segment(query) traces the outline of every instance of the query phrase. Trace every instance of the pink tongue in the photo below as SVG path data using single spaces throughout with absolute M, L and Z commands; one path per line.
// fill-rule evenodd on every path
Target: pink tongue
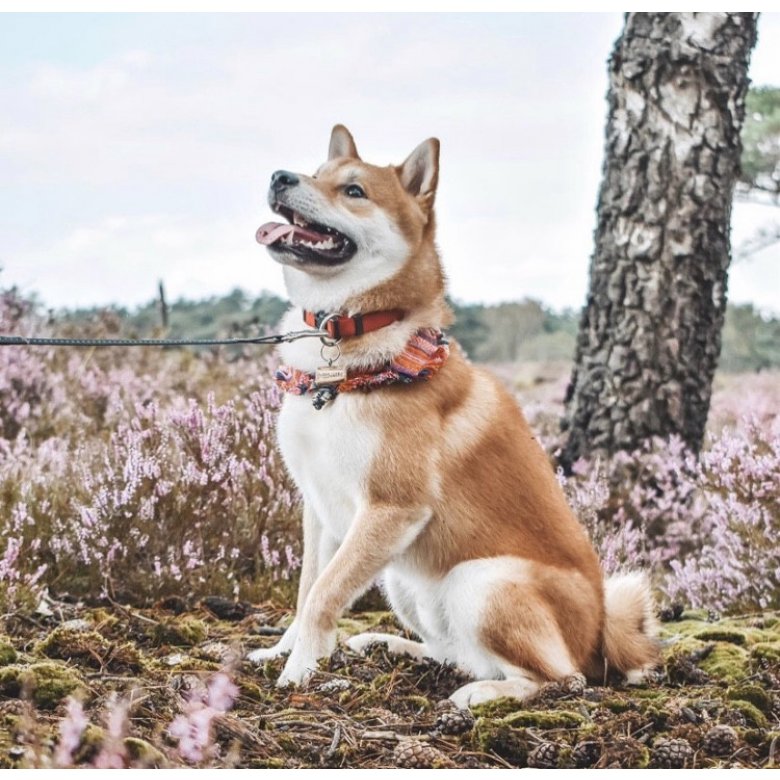
M 290 224 L 270 222 L 262 225 L 256 232 L 256 240 L 263 245 L 270 245 L 295 231 L 295 226 Z
M 264 224 L 257 230 L 256 239 L 261 245 L 271 245 L 284 238 L 290 235 L 302 240 L 308 241 L 312 243 L 316 243 L 327 240 L 328 236 L 310 229 L 291 224 L 270 222 Z

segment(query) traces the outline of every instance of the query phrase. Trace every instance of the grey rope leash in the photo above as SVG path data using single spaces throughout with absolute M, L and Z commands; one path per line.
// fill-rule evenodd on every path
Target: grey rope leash
M 299 339 L 316 337 L 322 339 L 324 343 L 334 342 L 327 330 L 321 329 L 297 331 L 267 336 L 224 339 L 129 339 L 119 338 L 109 339 L 24 337 L 0 335 L 0 346 L 60 346 L 83 347 L 121 347 L 144 346 L 168 347 L 277 344 L 295 341 Z

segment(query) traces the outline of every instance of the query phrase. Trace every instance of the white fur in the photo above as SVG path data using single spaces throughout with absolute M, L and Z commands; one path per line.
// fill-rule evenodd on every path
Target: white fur
M 456 566 L 441 579 L 426 577 L 417 570 L 408 556 L 402 556 L 385 570 L 383 581 L 384 589 L 394 611 L 405 626 L 421 637 L 425 654 L 443 663 L 453 663 L 466 672 L 481 678 L 531 678 L 528 672 L 512 665 L 486 648 L 482 643 L 481 634 L 486 604 L 495 592 L 510 582 L 526 583 L 530 578 L 527 561 L 509 556 L 464 561 Z M 546 654 L 549 663 L 564 674 L 577 672 L 565 647 L 551 644 Z M 371 642 L 358 636 L 349 645 L 359 647 Z
M 540 683 L 536 678 L 529 674 L 522 671 L 515 677 L 499 680 L 480 680 L 464 685 L 453 693 L 449 698 L 459 709 L 465 709 L 501 697 L 508 697 L 523 700 L 530 698 L 540 689 Z
M 380 643 L 386 644 L 390 653 L 400 655 L 407 654 L 416 660 L 420 660 L 429 655 L 424 644 L 403 638 L 397 635 L 367 632 L 349 638 L 346 642 L 347 646 L 355 652 L 366 652 L 372 645 Z
M 363 501 L 363 490 L 372 462 L 381 443 L 381 432 L 366 419 L 361 410 L 367 399 L 360 394 L 340 397 L 338 403 L 326 404 L 321 410 L 314 410 L 310 396 L 294 396 L 289 394 L 285 397 L 279 418 L 277 432 L 280 449 L 290 473 L 328 536 L 340 544 Z

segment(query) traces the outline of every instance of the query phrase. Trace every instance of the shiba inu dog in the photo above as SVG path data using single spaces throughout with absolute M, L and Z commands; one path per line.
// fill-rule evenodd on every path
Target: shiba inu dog
M 635 681 L 657 660 L 653 603 L 645 577 L 635 573 L 604 580 L 599 562 L 585 532 L 571 512 L 551 466 L 512 397 L 489 373 L 472 365 L 441 333 L 453 319 L 445 300 L 445 279 L 435 242 L 434 202 L 439 173 L 439 141 L 427 139 L 399 166 L 378 167 L 361 161 L 349 130 L 338 124 L 332 131 L 328 160 L 311 176 L 280 170 L 272 175 L 268 203 L 287 223 L 268 222 L 258 230 L 258 239 L 281 265 L 292 305 L 283 324 L 289 328 L 324 326 L 339 343 L 302 340 L 280 348 L 285 366 L 276 375 L 286 394 L 278 423 L 278 442 L 287 466 L 304 498 L 304 552 L 296 617 L 276 646 L 249 654 L 254 662 L 290 652 L 278 684 L 304 684 L 321 659 L 335 650 L 337 618 L 378 578 L 400 622 L 421 640 L 371 633 L 355 636 L 346 643 L 357 652 L 376 642 L 386 642 L 390 651 L 454 663 L 476 678 L 450 696 L 457 706 L 466 707 L 501 696 L 531 697 L 543 682 L 582 674 L 601 679 L 607 666 Z

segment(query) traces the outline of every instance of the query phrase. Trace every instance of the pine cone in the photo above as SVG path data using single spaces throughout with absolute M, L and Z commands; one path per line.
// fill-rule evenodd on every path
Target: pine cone
M 601 756 L 602 752 L 601 746 L 598 742 L 592 741 L 587 741 L 576 744 L 572 753 L 572 758 L 577 768 L 586 768 L 591 767 L 597 763 Z
M 744 713 L 738 710 L 728 710 L 721 714 L 721 719 L 725 724 L 730 726 L 745 727 L 747 726 L 747 719 Z
M 429 744 L 420 740 L 410 739 L 402 739 L 396 746 L 393 753 L 393 757 L 397 765 L 402 768 L 435 768 L 452 767 L 451 763 L 441 751 Z
M 528 755 L 528 766 L 532 768 L 557 768 L 560 751 L 560 747 L 557 743 L 551 742 L 543 742 L 531 751 Z
M 658 739 L 653 746 L 651 757 L 652 761 L 652 766 L 656 768 L 689 768 L 693 758 L 694 752 L 688 741 L 684 739 Z
M 450 735 L 456 735 L 465 733 L 471 730 L 474 725 L 474 718 L 469 710 L 461 709 L 455 709 L 442 712 L 437 716 L 435 727 L 441 734 Z
M 561 687 L 564 693 L 576 696 L 580 696 L 584 693 L 587 683 L 585 676 L 580 673 L 577 673 L 562 679 L 560 682 Z
M 734 729 L 727 725 L 718 725 L 708 730 L 704 737 L 702 744 L 704 750 L 711 755 L 720 756 L 724 756 L 729 755 L 735 751 L 737 747 L 738 737 Z
M 663 622 L 669 622 L 679 620 L 683 614 L 684 608 L 682 604 L 673 604 L 665 608 L 660 611 L 660 620 Z

